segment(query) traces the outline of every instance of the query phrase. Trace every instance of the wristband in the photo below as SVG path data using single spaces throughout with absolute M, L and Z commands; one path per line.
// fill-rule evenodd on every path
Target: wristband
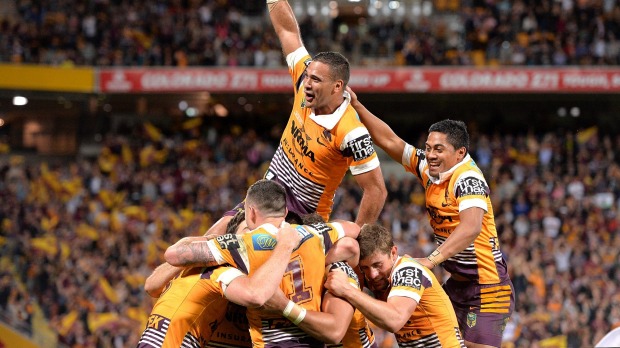
M 266 1 L 268 8 L 268 9 L 270 13 L 278 1 L 281 1 L 279 0 L 266 0 Z
M 434 266 L 436 266 L 442 263 L 445 259 L 441 253 L 438 249 L 434 250 L 427 258 Z
M 283 311 L 282 313 L 284 317 L 288 318 L 291 312 L 295 305 L 296 304 L 292 301 L 290 299 L 287 305 Z
M 295 320 L 292 320 L 293 324 L 297 325 L 302 322 L 306 315 L 306 309 L 302 307 L 300 312 Z

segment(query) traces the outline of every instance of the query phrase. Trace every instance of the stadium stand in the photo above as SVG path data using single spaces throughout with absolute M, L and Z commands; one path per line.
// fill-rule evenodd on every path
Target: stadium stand
M 620 65 L 620 6 L 613 0 L 587 1 L 438 1 L 432 6 L 403 0 L 400 9 L 375 13 L 369 10 L 354 16 L 344 14 L 335 17 L 306 15 L 300 18 L 300 26 L 310 52 L 333 50 L 341 51 L 356 65 L 540 65 L 553 66 L 576 65 Z M 268 25 L 264 10 L 252 2 L 234 1 L 175 1 L 167 3 L 152 0 L 132 1 L 38 1 L 20 0 L 13 6 L 4 4 L 0 14 L 0 61 L 5 62 L 62 65 L 131 66 L 282 66 L 283 62 L 277 39 L 272 31 L 264 30 Z M 316 1 L 291 1 L 299 12 L 309 14 L 313 5 L 325 6 Z
M 182 133 L 166 135 L 150 124 L 130 137 L 110 135 L 100 156 L 94 159 L 79 159 L 66 163 L 27 163 L 15 157 L 1 162 L 2 185 L 0 191 L 4 204 L 0 207 L 2 267 L 0 306 L 8 322 L 36 335 L 44 324 L 31 322 L 35 308 L 40 308 L 47 323 L 62 344 L 72 347 L 117 347 L 134 345 L 144 326 L 152 301 L 142 289 L 143 280 L 160 261 L 165 247 L 182 236 L 199 234 L 223 211 L 240 199 L 249 183 L 259 178 L 273 150 L 273 139 L 263 138 L 237 126 L 214 133 L 212 129 L 202 129 L 205 136 L 197 137 Z M 576 134 L 479 134 L 472 151 L 490 179 L 498 226 L 517 294 L 517 309 L 505 334 L 506 347 L 528 347 L 550 340 L 563 340 L 567 347 L 592 346 L 620 322 L 618 286 L 620 275 L 616 250 L 620 245 L 617 208 L 620 191 L 620 169 L 613 154 L 619 152 L 620 138 L 600 135 L 594 129 Z M 423 207 L 423 194 L 418 184 L 409 179 L 391 176 L 386 178 L 389 197 L 380 222 L 392 230 L 401 249 L 411 255 L 424 256 L 434 247 Z M 360 194 L 353 181 L 346 180 L 337 196 L 334 218 L 353 218 Z M 232 142 L 232 135 L 248 141 Z M 239 177 L 230 173 L 248 173 Z

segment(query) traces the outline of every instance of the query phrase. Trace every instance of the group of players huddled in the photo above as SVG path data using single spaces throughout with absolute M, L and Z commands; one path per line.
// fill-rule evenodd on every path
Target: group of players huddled
M 366 109 L 347 85 L 350 73 L 348 60 L 337 52 L 323 52 L 311 57 L 303 45 L 294 13 L 286 0 L 266 0 L 270 17 L 286 58 L 295 92 L 294 106 L 276 152 L 264 177 L 249 187 L 245 200 L 215 223 L 202 237 L 184 237 L 165 251 L 165 262 L 146 280 L 145 290 L 157 299 L 137 347 L 377 347 L 369 322 L 394 334 L 400 347 L 499 347 L 505 326 L 514 308 L 514 291 L 499 244 L 487 182 L 468 152 L 469 136 L 464 122 L 445 120 L 431 125 L 424 149 L 418 149 L 399 138 L 390 127 Z M 438 247 L 424 259 L 400 255 L 389 231 L 375 223 L 383 207 L 386 191 L 373 141 L 418 178 L 426 190 L 426 208 Z M 334 195 L 348 169 L 364 192 L 355 221 L 329 221 Z M 434 276 L 432 269 L 441 264 L 451 277 L 443 284 Z

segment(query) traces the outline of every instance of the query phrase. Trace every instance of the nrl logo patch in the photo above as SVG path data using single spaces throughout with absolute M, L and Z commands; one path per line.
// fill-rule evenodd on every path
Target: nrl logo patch
M 469 312 L 467 315 L 467 320 L 466 322 L 468 326 L 469 327 L 471 328 L 475 326 L 477 322 L 477 314 L 472 312 Z

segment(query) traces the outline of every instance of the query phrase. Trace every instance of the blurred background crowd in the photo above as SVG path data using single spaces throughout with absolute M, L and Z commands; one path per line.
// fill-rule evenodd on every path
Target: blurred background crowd
M 617 0 L 439 0 L 364 1 L 363 11 L 358 14 L 345 13 L 344 7 L 337 13 L 326 0 L 291 0 L 299 20 L 303 38 L 310 52 L 332 50 L 341 52 L 356 65 L 614 65 L 620 64 L 620 7 Z M 4 19 L 0 21 L 0 61 L 6 62 L 62 65 L 121 66 L 281 66 L 283 62 L 277 38 L 269 28 L 263 2 L 232 0 L 176 0 L 172 1 L 144 0 L 137 1 L 119 0 L 76 1 L 72 0 L 4 1 L 0 8 Z
M 102 153 L 96 158 L 81 158 L 67 162 L 30 163 L 19 157 L 3 157 L 0 163 L 1 231 L 0 311 L 10 324 L 40 333 L 48 325 L 60 341 L 70 347 L 125 347 L 134 345 L 145 325 L 152 301 L 142 288 L 145 278 L 161 262 L 165 247 L 184 236 L 202 234 L 220 215 L 242 199 L 249 184 L 261 177 L 278 141 L 279 127 L 262 133 L 236 125 L 204 126 L 166 132 L 148 123 L 127 133 L 106 136 Z M 575 134 L 564 131 L 521 134 L 481 134 L 473 131 L 471 154 L 484 171 L 490 185 L 499 234 L 517 295 L 516 310 L 505 333 L 506 346 L 533 347 L 547 339 L 561 339 L 570 347 L 592 346 L 610 329 L 620 325 L 620 263 L 618 259 L 619 238 L 620 168 L 614 155 L 620 152 L 620 137 L 600 135 L 595 127 Z M 389 196 L 379 222 L 392 230 L 401 252 L 420 257 L 434 249 L 431 230 L 425 213 L 423 189 L 414 177 L 401 171 L 385 175 Z M 352 178 L 347 177 L 336 196 L 333 218 L 354 219 L 361 193 Z M 390 347 L 390 337 L 376 330 L 385 347 Z M 425 133 L 408 140 L 414 144 L 423 144 Z M 383 157 L 384 167 L 392 161 Z
M 22 331 L 72 347 L 134 347 L 144 327 L 153 302 L 142 289 L 144 280 L 161 261 L 166 247 L 184 236 L 201 234 L 226 211 L 242 200 L 249 185 L 262 176 L 280 138 L 281 127 L 263 130 L 223 121 L 189 122 L 178 128 L 160 129 L 149 123 L 103 136 L 98 156 L 38 160 L 10 154 L 0 138 L 0 283 L 0 319 Z M 472 137 L 471 153 L 490 183 L 498 231 L 517 295 L 516 309 L 505 332 L 505 347 L 540 347 L 558 342 L 567 347 L 591 347 L 610 329 L 620 326 L 620 239 L 619 235 L 620 177 L 620 137 L 594 127 L 577 131 L 559 130 L 527 133 L 479 132 L 469 124 Z M 327 1 L 290 0 L 298 16 L 305 44 L 311 52 L 334 50 L 342 52 L 356 66 L 457 65 L 494 66 L 620 65 L 620 0 L 412 0 L 395 13 L 383 10 L 356 16 L 331 16 Z M 0 62 L 74 66 L 242 66 L 281 67 L 284 63 L 277 38 L 268 28 L 264 2 L 233 0 L 40 0 L 0 1 Z M 379 221 L 393 232 L 401 252 L 420 258 L 435 248 L 424 207 L 424 191 L 414 177 L 392 167 L 384 172 L 389 195 Z M 346 178 L 336 196 L 333 217 L 354 220 L 361 193 L 351 176 Z M 426 135 L 414 130 L 403 134 L 411 144 L 422 146 Z M 391 336 L 376 330 L 384 348 L 392 346 Z M 382 166 L 394 164 L 384 155 Z

